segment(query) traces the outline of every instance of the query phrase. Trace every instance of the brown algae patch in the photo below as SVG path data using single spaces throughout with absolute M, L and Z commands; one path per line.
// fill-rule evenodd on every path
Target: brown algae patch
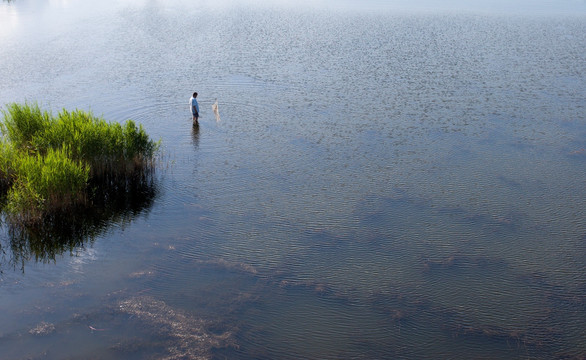
M 161 358 L 166 360 L 185 359 L 210 359 L 212 355 L 212 349 L 235 346 L 232 340 L 232 333 L 228 332 L 218 335 L 212 333 L 208 330 L 209 322 L 168 306 L 166 303 L 149 296 L 140 296 L 123 300 L 118 303 L 119 311 L 133 316 L 159 332 L 161 336 L 167 339 L 165 356 Z
M 49 335 L 55 332 L 55 325 L 51 323 L 48 323 L 43 321 L 38 324 L 33 328 L 29 330 L 29 334 L 36 336 L 44 336 Z
M 198 265 L 205 265 L 220 268 L 226 270 L 234 271 L 247 274 L 254 275 L 258 275 L 258 270 L 252 265 L 246 263 L 229 261 L 225 259 L 221 258 L 206 260 L 197 260 L 194 262 Z
M 150 277 L 154 276 L 155 272 L 151 270 L 144 270 L 140 271 L 137 271 L 132 273 L 127 276 L 132 279 L 137 279 L 141 278 Z

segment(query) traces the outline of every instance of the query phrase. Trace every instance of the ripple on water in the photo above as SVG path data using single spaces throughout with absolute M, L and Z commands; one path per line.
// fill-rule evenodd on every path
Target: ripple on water
M 144 6 L 123 4 L 97 18 L 85 18 L 66 33 L 61 26 L 38 28 L 48 33 L 7 43 L 7 63 L 0 71 L 0 97 L 6 102 L 42 95 L 51 107 L 88 107 L 112 121 L 136 120 L 162 139 L 164 155 L 159 180 L 160 192 L 149 211 L 95 242 L 96 250 L 85 252 L 62 272 L 80 277 L 78 303 L 90 304 L 113 286 L 126 289 L 152 311 L 123 301 L 123 319 L 133 316 L 164 330 L 174 328 L 159 317 L 163 314 L 176 321 L 205 318 L 238 325 L 236 356 L 254 358 L 433 358 L 531 357 L 535 358 L 584 357 L 584 243 L 582 135 L 584 54 L 582 20 L 533 20 L 502 17 L 288 13 L 243 9 L 222 13 L 152 2 Z M 90 348 L 112 345 L 80 321 L 52 322 L 59 339 L 83 329 L 78 338 Z M 145 341 L 138 345 L 131 339 L 116 348 L 157 350 L 144 344 L 159 336 L 177 339 L 177 332 L 141 331 L 137 321 L 130 333 Z M 186 99 L 198 90 L 202 116 L 199 131 L 193 130 Z M 7 287 L 6 314 L 18 304 L 19 281 Z M 40 282 L 53 282 L 51 272 L 36 268 Z M 217 98 L 222 118 L 218 123 L 210 107 Z M 2 329 L 21 328 L 17 316 Z M 185 351 L 185 357 L 206 356 Z

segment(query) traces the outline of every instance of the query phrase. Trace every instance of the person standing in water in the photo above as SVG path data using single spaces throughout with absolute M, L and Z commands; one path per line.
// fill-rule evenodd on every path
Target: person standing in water
M 198 94 L 196 93 L 198 92 L 194 92 L 192 96 L 189 101 L 191 110 L 193 117 L 193 124 L 198 126 L 199 109 L 198 103 L 196 99 Z

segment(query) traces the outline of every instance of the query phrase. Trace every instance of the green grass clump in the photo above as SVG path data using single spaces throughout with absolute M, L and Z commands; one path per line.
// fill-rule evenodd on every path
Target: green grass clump
M 14 147 L 10 144 L 4 142 L 0 142 L 0 193 L 2 194 L 6 193 L 11 186 L 15 177 L 15 170 L 13 166 L 18 160 L 18 154 Z
M 142 127 L 129 120 L 123 124 L 107 122 L 89 112 L 78 110 L 72 111 L 62 110 L 56 117 L 43 110 L 36 104 L 21 104 L 11 103 L 3 113 L 4 118 L 0 125 L 3 136 L 0 146 L 0 189 L 6 193 L 6 203 L 4 209 L 9 218 L 18 223 L 28 224 L 37 222 L 48 214 L 66 211 L 76 206 L 82 206 L 87 202 L 88 182 L 98 186 L 109 186 L 124 179 L 149 176 L 155 167 L 153 159 L 159 144 L 151 140 Z
M 8 192 L 6 211 L 14 218 L 27 222 L 39 220 L 46 212 L 61 211 L 84 202 L 85 198 L 85 190 L 89 177 L 89 167 L 85 164 L 71 159 L 68 155 L 66 150 L 58 149 L 49 149 L 45 155 L 20 156 L 14 163 L 14 182 Z
M 70 146 L 72 158 L 86 162 L 90 165 L 92 176 L 101 176 L 110 174 L 127 175 L 145 167 L 153 157 L 157 144 L 150 140 L 142 126 L 138 126 L 130 119 L 123 125 L 116 123 L 108 123 L 103 119 L 95 117 L 90 113 L 80 110 L 71 112 L 64 110 L 37 134 L 33 136 L 31 145 L 41 151 L 50 148 L 55 148 L 65 144 Z
M 4 120 L 0 125 L 0 129 L 7 140 L 16 148 L 24 150 L 30 147 L 34 136 L 44 130 L 50 122 L 52 116 L 46 111 L 42 112 L 38 105 L 27 104 L 23 105 L 13 103 L 6 106 L 7 110 L 3 112 Z

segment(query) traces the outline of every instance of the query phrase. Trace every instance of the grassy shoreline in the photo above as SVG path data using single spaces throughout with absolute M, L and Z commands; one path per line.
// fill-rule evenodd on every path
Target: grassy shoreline
M 91 194 L 96 192 L 96 188 L 128 186 L 129 182 L 148 178 L 153 174 L 155 163 L 154 159 L 160 144 L 151 140 L 142 127 L 129 120 L 122 124 L 114 122 L 110 123 L 90 112 L 79 110 L 69 111 L 64 109 L 54 116 L 49 112 L 44 111 L 35 103 L 11 103 L 2 111 L 3 117 L 0 127 L 2 134 L 0 141 L 0 193 L 4 198 L 2 211 L 12 226 L 33 226 L 58 213 L 64 214 L 75 209 L 91 207 Z M 101 193 L 108 192 L 101 189 Z

